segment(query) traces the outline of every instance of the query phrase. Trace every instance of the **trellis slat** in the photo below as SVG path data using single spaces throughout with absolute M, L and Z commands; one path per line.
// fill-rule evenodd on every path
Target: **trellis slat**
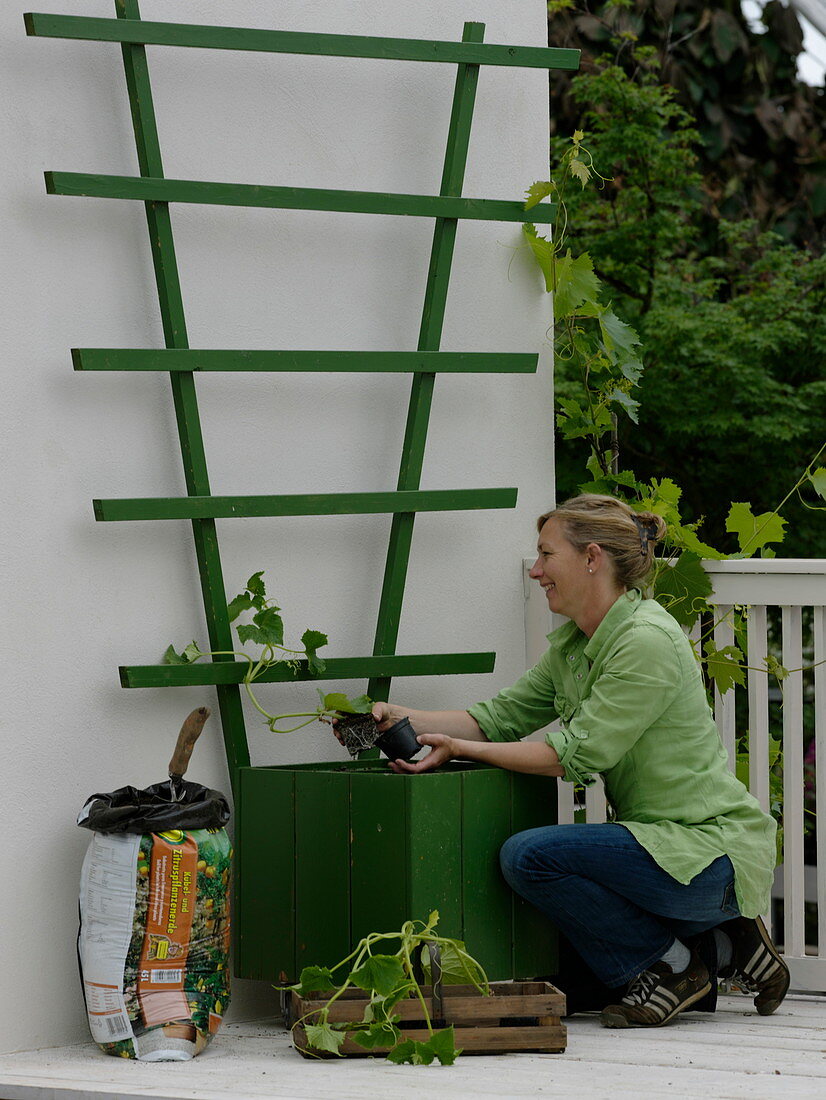
M 526 211 L 523 202 L 503 200 L 373 192 L 160 178 L 140 177 L 54 171 L 46 171 L 44 175 L 47 193 L 75 197 L 94 197 L 137 201 L 313 211 L 546 224 L 554 222 L 556 208 L 554 204 L 543 202 Z
M 24 18 L 27 35 L 70 39 L 293 54 L 447 63 L 462 63 L 527 68 L 575 70 L 579 66 L 580 50 L 564 48 L 520 46 L 346 35 L 145 21 L 136 18 L 119 21 L 103 18 L 37 13 L 25 13 Z
M 165 346 L 177 349 L 188 348 L 185 315 L 170 215 L 168 205 L 153 201 L 145 204 L 149 242 L 155 275 Z M 124 43 L 121 49 L 140 172 L 143 177 L 163 177 L 163 165 L 145 49 L 143 45 Z M 233 649 L 215 522 L 212 518 L 193 519 L 192 528 L 210 646 L 215 652 Z M 187 493 L 196 496 L 209 495 L 210 487 L 194 379 L 191 374 L 171 374 L 170 379 Z M 223 685 L 216 690 L 230 778 L 234 789 L 238 768 L 249 765 L 250 760 L 239 690 L 236 685 Z M 138 0 L 116 0 L 116 27 L 126 19 L 140 19 Z
M 517 488 L 495 488 L 491 489 L 395 491 L 388 492 L 295 494 L 239 496 L 197 496 L 162 498 L 97 499 L 93 501 L 95 517 L 98 521 L 125 521 L 325 515 L 407 513 L 419 511 L 449 511 L 488 508 L 513 508 L 517 497 Z
M 311 673 L 306 660 L 276 663 L 256 678 L 255 683 L 282 683 L 307 680 L 332 681 L 347 679 L 365 679 L 371 676 L 422 676 L 456 674 L 482 674 L 492 672 L 495 662 L 495 652 L 468 652 L 458 653 L 327 658 L 324 673 Z M 126 665 L 119 668 L 122 687 L 129 688 L 173 687 L 241 684 L 250 665 L 243 661 L 230 660 L 218 663 L 201 662 L 185 665 Z
M 536 373 L 538 354 L 405 351 L 319 351 L 295 350 L 74 348 L 72 352 L 74 370 L 82 371 L 201 372 L 304 372 L 402 373 Z

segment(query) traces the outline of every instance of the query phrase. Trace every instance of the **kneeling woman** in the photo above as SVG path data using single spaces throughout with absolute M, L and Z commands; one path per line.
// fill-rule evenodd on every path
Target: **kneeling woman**
M 376 704 L 373 715 L 382 728 L 408 714 L 430 753 L 418 763 L 394 762 L 394 771 L 423 772 L 456 758 L 589 784 L 602 775 L 614 823 L 548 826 L 519 833 L 504 843 L 501 866 L 508 883 L 562 930 L 597 977 L 613 991 L 601 1021 L 608 1027 L 659 1026 L 702 999 L 710 990 L 710 972 L 685 940 L 713 928 L 720 976 L 734 976 L 754 992 L 758 1013 L 771 1014 L 781 1002 L 789 986 L 789 970 L 774 948 L 758 914 L 768 909 L 775 857 L 775 824 L 731 772 L 707 702 L 697 660 L 679 624 L 657 603 L 640 592 L 653 564 L 653 547 L 665 531 L 660 516 L 636 512 L 612 497 L 584 494 L 539 518 L 538 556 L 530 575 L 545 589 L 550 610 L 571 620 L 551 635 L 548 651 L 515 685 L 464 711 L 416 711 L 394 704 Z M 562 729 L 547 733 L 544 742 L 518 742 L 559 717 Z

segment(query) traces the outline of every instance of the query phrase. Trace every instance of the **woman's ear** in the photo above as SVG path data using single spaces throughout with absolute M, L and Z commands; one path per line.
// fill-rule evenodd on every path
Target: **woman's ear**
M 585 549 L 585 560 L 586 568 L 589 573 L 595 573 L 603 564 L 605 560 L 605 556 L 602 547 L 597 544 L 592 542 L 587 545 Z

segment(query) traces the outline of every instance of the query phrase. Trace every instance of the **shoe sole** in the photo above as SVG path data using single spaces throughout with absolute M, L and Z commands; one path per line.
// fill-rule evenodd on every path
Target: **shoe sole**
M 612 1028 L 662 1027 L 703 997 L 712 989 L 709 981 L 705 986 L 679 1005 L 668 1015 L 662 1020 L 655 1023 L 646 1023 L 629 1021 L 623 1014 L 610 1012 L 608 1008 L 601 1013 L 600 1019 L 602 1026 Z
M 778 960 L 785 973 L 785 984 L 780 995 L 760 1005 L 756 1004 L 759 996 L 754 998 L 755 1007 L 761 1016 L 767 1016 L 773 1014 L 783 1001 L 788 991 L 790 984 L 790 973 L 787 965 L 779 955 L 774 945 L 762 920 L 757 918 L 757 929 L 764 946 L 774 958 Z

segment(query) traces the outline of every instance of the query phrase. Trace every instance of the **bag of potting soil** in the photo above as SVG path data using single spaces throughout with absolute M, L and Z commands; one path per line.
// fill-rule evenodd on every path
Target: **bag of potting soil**
M 78 951 L 88 1019 L 92 1037 L 107 1054 L 149 1061 L 188 1060 L 205 1048 L 218 1029 L 230 998 L 229 964 L 231 844 L 223 825 L 229 815 L 225 799 L 215 792 L 211 827 L 190 829 L 166 827 L 163 831 L 129 832 L 122 814 L 115 823 L 105 818 L 131 799 L 134 810 L 132 828 L 145 822 L 139 795 L 132 787 L 88 800 L 77 823 L 95 829 L 115 826 L 117 832 L 95 831 L 84 860 L 81 876 Z M 177 820 L 183 807 L 176 803 L 169 810 Z M 158 827 L 167 823 L 156 815 Z

